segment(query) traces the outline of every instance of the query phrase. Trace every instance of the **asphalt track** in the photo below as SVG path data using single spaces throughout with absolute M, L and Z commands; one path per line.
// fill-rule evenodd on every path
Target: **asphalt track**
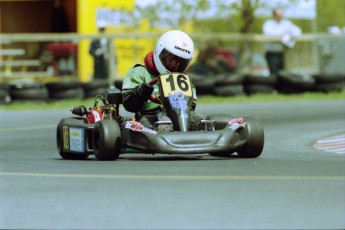
M 241 159 L 235 156 L 226 158 L 209 156 L 205 154 L 193 155 L 157 155 L 123 154 L 116 162 L 101 162 L 92 157 L 84 161 L 74 161 L 62 160 L 56 151 L 55 136 L 55 126 L 61 118 L 72 116 L 68 110 L 33 111 L 0 111 L 0 229 L 7 229 L 186 229 L 345 229 L 345 155 L 312 148 L 318 139 L 345 133 L 345 101 L 324 101 L 317 102 L 252 103 L 221 105 L 202 105 L 197 108 L 201 114 L 228 113 L 237 116 L 252 116 L 261 121 L 265 129 L 265 148 L 261 157 L 254 159 Z

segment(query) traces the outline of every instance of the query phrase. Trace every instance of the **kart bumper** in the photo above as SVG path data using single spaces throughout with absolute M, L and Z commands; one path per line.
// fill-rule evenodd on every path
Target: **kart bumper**
M 179 154 L 211 153 L 234 151 L 247 143 L 244 136 L 244 129 L 242 128 L 233 131 L 228 125 L 224 129 L 213 131 L 197 131 L 152 133 L 135 131 L 123 128 L 122 139 L 127 141 L 123 145 L 130 148 L 142 151 L 145 153 L 156 153 Z

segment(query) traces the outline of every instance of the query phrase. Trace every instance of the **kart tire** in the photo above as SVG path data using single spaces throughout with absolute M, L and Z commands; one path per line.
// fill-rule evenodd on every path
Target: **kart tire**
M 49 92 L 57 91 L 61 91 L 70 89 L 79 88 L 82 86 L 82 83 L 81 83 L 77 81 L 61 81 L 59 82 L 52 82 L 46 83 L 46 86 Z
M 212 78 L 205 76 L 207 75 L 202 75 L 194 73 L 190 73 L 188 74 L 190 78 L 190 79 L 196 90 L 197 95 L 213 95 L 214 93 L 213 89 L 214 89 L 215 84 L 215 80 Z
M 71 88 L 73 89 L 68 89 L 57 91 L 53 91 L 49 92 L 49 98 L 52 99 L 84 99 L 84 92 L 82 88 Z
M 245 95 L 244 90 L 244 88 L 242 84 L 238 84 L 236 85 L 232 85 L 216 86 L 214 90 L 216 96 L 221 96 L 225 97 L 230 96 L 240 96 Z
M 244 89 L 247 95 L 264 94 L 273 94 L 275 92 L 275 88 L 273 86 L 262 84 L 256 83 L 254 84 L 246 84 L 244 87 Z
M 248 117 L 244 119 L 246 120 L 245 134 L 246 144 L 239 150 L 237 152 L 240 157 L 245 158 L 255 158 L 261 155 L 264 145 L 264 130 L 262 124 L 258 121 L 253 118 Z
M 89 154 L 78 154 L 66 152 L 63 152 L 63 146 L 61 129 L 61 125 L 67 122 L 69 123 L 67 124 L 74 124 L 79 125 L 83 123 L 83 119 L 75 118 L 65 118 L 61 120 L 57 127 L 56 138 L 58 151 L 60 155 L 63 159 L 72 160 L 84 160 L 88 158 L 89 156 Z
M 0 88 L 0 104 L 7 104 L 11 102 L 11 98 L 8 91 Z
M 48 100 L 48 92 L 46 88 L 15 88 L 11 90 L 10 91 L 10 95 L 13 100 Z
M 85 96 L 83 97 L 88 98 L 93 98 L 99 95 L 104 96 L 106 92 L 105 88 L 97 88 L 99 89 L 94 89 L 86 91 L 84 89 L 84 94 Z
M 332 82 L 328 83 L 318 83 L 314 86 L 313 91 L 318 92 L 322 92 L 326 93 L 333 92 L 339 92 L 343 90 L 345 86 L 345 82 Z
M 274 87 L 277 81 L 277 76 L 275 75 L 265 76 L 261 75 L 247 74 L 246 76 L 245 74 L 245 78 L 244 82 L 246 86 L 247 84 L 252 85 L 257 85 L 255 84 L 270 86 Z
M 105 94 L 105 89 L 109 88 L 109 83 L 107 79 L 97 79 L 87 83 L 83 83 L 82 87 L 84 91 L 85 98 L 92 98 L 98 96 L 96 95 L 100 95 L 104 96 Z
M 246 75 L 240 74 L 236 74 L 224 73 L 215 76 L 215 86 L 235 85 L 241 84 L 244 82 L 245 76 Z
M 82 83 L 82 87 L 86 92 L 89 91 L 90 91 L 102 88 L 103 89 L 109 88 L 109 83 L 107 79 L 97 79 L 86 83 Z
M 119 156 L 121 149 L 121 131 L 119 126 L 117 122 L 113 120 L 102 120 L 97 122 L 94 130 L 93 137 L 93 147 L 95 156 L 98 160 L 105 161 L 112 161 L 116 160 Z
M 277 88 L 279 92 L 281 92 L 286 93 L 285 89 L 288 88 L 295 89 L 296 93 L 300 92 L 304 92 L 308 91 L 313 88 L 314 84 L 315 85 L 315 78 L 308 75 L 305 75 L 287 72 L 288 71 L 280 71 L 278 74 L 277 84 Z

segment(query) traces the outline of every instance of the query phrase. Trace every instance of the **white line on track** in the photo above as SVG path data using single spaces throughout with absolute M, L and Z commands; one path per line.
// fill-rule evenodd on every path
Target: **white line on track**
M 147 180 L 315 180 L 338 181 L 345 181 L 345 176 L 264 176 L 225 176 L 216 176 L 184 175 L 119 175 L 97 174 L 64 174 L 44 173 L 6 172 L 0 172 L 0 176 L 8 176 L 31 177 L 44 177 L 67 178 L 74 178 L 97 179 L 124 179 Z
M 329 137 L 328 137 L 318 140 L 317 141 L 313 146 L 314 148 L 328 152 L 330 152 L 338 154 L 345 155 L 345 134 L 339 134 L 341 135 L 337 135 Z

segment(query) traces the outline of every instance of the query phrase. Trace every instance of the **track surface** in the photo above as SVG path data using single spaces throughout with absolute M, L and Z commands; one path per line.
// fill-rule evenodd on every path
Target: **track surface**
M 206 105 L 198 107 L 199 112 L 204 115 L 215 113 L 227 113 L 238 116 L 253 116 L 263 123 L 265 131 L 265 148 L 260 158 L 252 159 L 241 159 L 234 156 L 226 158 L 209 156 L 205 154 L 195 155 L 157 155 L 123 154 L 116 162 L 101 162 L 92 157 L 85 161 L 72 161 L 62 160 L 56 151 L 55 136 L 55 126 L 61 118 L 72 116 L 68 110 L 12 112 L 1 111 L 0 132 L 0 228 L 59 229 L 110 229 L 249 229 L 267 228 L 282 229 L 345 229 L 345 155 L 312 148 L 318 139 L 345 134 L 345 103 L 340 101 L 314 102 L 241 104 L 229 105 Z

